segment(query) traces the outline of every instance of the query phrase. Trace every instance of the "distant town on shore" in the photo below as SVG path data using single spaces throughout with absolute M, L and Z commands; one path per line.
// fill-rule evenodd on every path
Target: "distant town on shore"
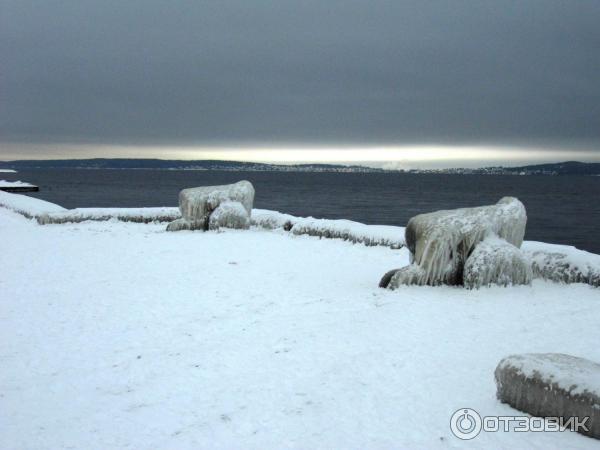
M 158 170 L 204 170 L 227 171 L 319 172 L 338 173 L 389 173 L 393 172 L 408 173 L 499 175 L 585 175 L 600 176 L 600 163 L 591 163 L 572 161 L 512 167 L 497 166 L 478 168 L 413 169 L 391 169 L 377 168 L 358 165 L 326 164 L 277 164 L 216 160 L 183 160 L 99 158 L 93 159 L 32 160 L 0 161 L 0 169 L 26 170 L 35 169 L 135 169 Z

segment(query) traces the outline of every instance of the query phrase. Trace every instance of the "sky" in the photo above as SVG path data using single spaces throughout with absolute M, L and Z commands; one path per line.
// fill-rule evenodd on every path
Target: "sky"
M 267 0 L 164 1 L 150 0 L 54 1 L 0 0 L 0 159 L 116 157 L 203 158 L 285 162 L 345 162 L 404 167 L 478 166 L 568 160 L 600 161 L 600 1 L 509 0 L 439 1 Z

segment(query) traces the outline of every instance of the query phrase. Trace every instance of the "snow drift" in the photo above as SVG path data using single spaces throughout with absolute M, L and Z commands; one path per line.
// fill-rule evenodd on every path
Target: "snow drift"
M 179 206 L 182 218 L 170 223 L 167 228 L 168 231 L 191 230 L 208 230 L 210 225 L 210 217 L 219 207 L 224 202 L 237 202 L 245 212 L 246 220 L 242 220 L 239 216 L 234 220 L 233 216 L 235 208 L 237 214 L 242 214 L 240 207 L 226 206 L 227 212 L 223 211 L 218 213 L 222 222 L 225 214 L 229 216 L 228 222 L 235 227 L 248 228 L 254 199 L 255 191 L 251 183 L 244 180 L 234 184 L 217 186 L 209 186 L 185 189 L 179 193 Z
M 394 288 L 401 284 L 438 285 L 442 284 L 455 285 L 463 284 L 463 272 L 465 263 L 477 245 L 488 236 L 495 235 L 516 247 L 520 247 L 524 236 L 527 217 L 523 204 L 516 198 L 504 197 L 497 204 L 473 208 L 465 208 L 453 210 L 444 210 L 416 216 L 409 220 L 405 234 L 406 244 L 411 254 L 411 262 L 421 268 L 402 271 L 390 278 L 387 287 Z M 519 276 L 515 273 L 514 280 L 518 280 Z

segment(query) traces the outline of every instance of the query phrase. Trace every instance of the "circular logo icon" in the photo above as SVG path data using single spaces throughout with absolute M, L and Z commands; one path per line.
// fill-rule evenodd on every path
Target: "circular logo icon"
M 465 440 L 469 440 L 475 438 L 480 432 L 482 428 L 482 420 L 479 414 L 475 410 L 468 408 L 463 408 L 458 410 L 451 416 L 450 427 L 453 434 L 460 439 Z

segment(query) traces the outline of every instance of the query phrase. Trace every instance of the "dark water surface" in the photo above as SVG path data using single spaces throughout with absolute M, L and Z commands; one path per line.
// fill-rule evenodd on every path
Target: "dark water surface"
M 305 173 L 142 170 L 50 170 L 23 170 L 16 174 L 1 173 L 1 179 L 28 181 L 39 186 L 41 191 L 30 195 L 69 207 L 111 207 L 176 206 L 178 192 L 184 188 L 205 185 L 230 183 L 244 179 L 251 181 L 256 189 L 255 207 L 276 210 L 296 215 L 329 218 L 344 218 L 371 224 L 386 224 L 404 226 L 410 217 L 420 213 L 494 203 L 503 196 L 516 196 L 526 205 L 528 219 L 526 239 L 574 245 L 579 248 L 600 254 L 600 241 L 597 236 L 600 226 L 600 177 L 586 176 L 507 176 L 371 173 Z

